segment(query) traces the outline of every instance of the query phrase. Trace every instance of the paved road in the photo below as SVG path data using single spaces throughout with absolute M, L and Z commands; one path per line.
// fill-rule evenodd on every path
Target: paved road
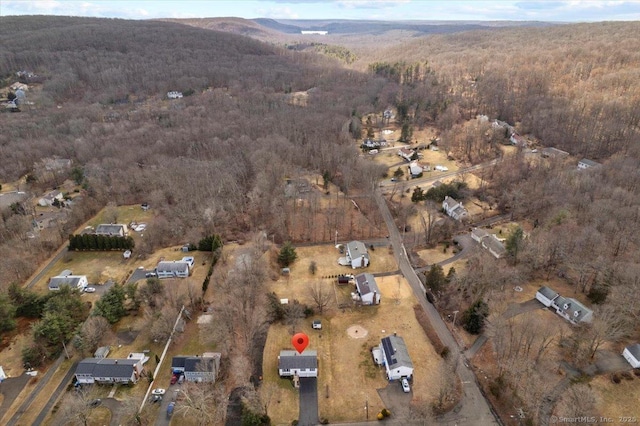
M 444 344 L 456 352 L 460 353 L 461 349 L 432 304 L 428 303 L 425 297 L 425 289 L 411 265 L 407 256 L 400 233 L 394 221 L 385 199 L 380 192 L 376 191 L 375 197 L 381 213 L 387 225 L 391 242 L 397 262 L 402 273 L 407 280 L 420 304 L 425 311 L 433 327 Z M 462 398 L 458 407 L 451 413 L 441 418 L 443 422 L 453 421 L 459 425 L 492 426 L 499 424 L 488 403 L 482 394 L 473 372 L 467 366 L 467 362 L 459 363 L 456 371 L 464 385 Z
M 34 286 L 39 280 L 41 280 L 44 275 L 48 274 L 50 269 L 67 253 L 67 247 L 68 247 L 65 243 L 58 251 L 54 257 L 50 259 L 49 263 L 27 283 L 26 288 L 30 288 Z
M 299 399 L 299 417 L 298 426 L 314 426 L 318 424 L 318 401 L 317 378 L 313 377 L 307 378 L 300 378 Z
M 43 408 L 36 419 L 34 424 L 39 425 L 43 424 L 46 417 L 49 413 L 57 401 L 62 395 L 65 391 L 66 386 L 69 384 L 75 372 L 78 363 L 76 360 L 72 365 L 59 385 L 56 389 L 52 394 L 48 402 Z
M 31 376 L 24 374 L 16 377 L 10 377 L 1 382 L 0 383 L 0 392 L 3 396 L 2 402 L 0 404 L 0 420 L 2 420 L 4 414 L 10 407 L 31 378 Z
M 416 186 L 434 182 L 438 180 L 456 176 L 460 174 L 467 173 L 483 169 L 484 168 L 493 166 L 497 164 L 501 161 L 501 157 L 487 162 L 472 166 L 461 168 L 456 171 L 439 172 L 435 171 L 427 176 L 420 178 L 412 179 L 408 182 L 412 186 Z M 385 180 L 378 185 L 382 189 L 390 189 L 393 185 L 401 183 L 399 182 L 393 182 Z
M 64 361 L 65 357 L 64 353 L 59 356 L 59 358 L 50 367 L 47 372 L 39 381 L 34 389 L 23 402 L 15 413 L 5 426 L 12 426 L 16 425 L 21 416 L 25 413 L 36 398 L 44 386 L 49 382 L 60 365 Z

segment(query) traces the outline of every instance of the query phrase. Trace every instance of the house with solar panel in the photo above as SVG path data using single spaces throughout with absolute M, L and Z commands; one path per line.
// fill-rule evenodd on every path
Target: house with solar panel
M 306 350 L 301 353 L 291 350 L 282 350 L 278 358 L 278 372 L 281 377 L 318 377 L 318 373 L 317 350 Z
M 406 345 L 402 337 L 398 336 L 395 334 L 382 338 L 379 348 L 380 354 L 380 361 L 385 368 L 388 380 L 398 380 L 404 378 L 411 379 L 413 375 L 413 364 L 408 352 Z

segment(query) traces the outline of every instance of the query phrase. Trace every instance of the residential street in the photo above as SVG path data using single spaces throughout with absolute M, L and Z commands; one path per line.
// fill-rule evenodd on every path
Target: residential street
M 434 306 L 426 301 L 424 287 L 411 266 L 402 242 L 402 238 L 384 198 L 378 190 L 375 195 L 381 213 L 387 225 L 390 239 L 399 268 L 403 275 L 407 280 L 420 304 L 427 314 L 430 321 L 443 343 L 455 352 L 462 352 L 460 347 L 440 317 Z M 451 422 L 459 425 L 486 426 L 499 424 L 490 407 L 481 392 L 474 374 L 464 363 L 458 363 L 457 373 L 464 384 L 464 394 L 458 407 L 440 419 L 442 423 L 447 424 Z

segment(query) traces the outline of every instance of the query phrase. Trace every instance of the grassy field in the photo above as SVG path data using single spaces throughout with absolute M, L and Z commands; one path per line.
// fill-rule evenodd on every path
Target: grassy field
M 383 299 L 379 306 L 338 308 L 334 305 L 322 318 L 323 330 L 313 330 L 311 326 L 312 318 L 303 320 L 295 330 L 305 332 L 310 338 L 309 348 L 318 350 L 319 368 L 319 415 L 332 422 L 364 420 L 361 411 L 353 409 L 354 401 L 368 400 L 371 412 L 376 412 L 384 408 L 376 390 L 387 385 L 384 370 L 373 363 L 369 348 L 379 345 L 381 338 L 396 332 L 404 338 L 415 366 L 413 390 L 415 395 L 425 400 L 433 399 L 437 390 L 430 384 L 432 376 L 437 375 L 440 357 L 436 354 L 413 314 L 414 296 L 406 281 L 400 276 L 376 278 Z M 279 379 L 277 372 L 277 356 L 282 349 L 291 349 L 291 327 L 283 325 L 273 325 L 270 329 L 264 352 L 264 383 L 275 383 L 277 387 L 277 396 L 268 411 L 275 424 L 288 424 L 298 416 L 298 395 L 288 379 Z M 303 281 L 290 279 L 288 286 L 290 295 L 304 303 L 309 301 Z M 335 286 L 334 291 L 338 303 L 350 305 L 351 286 L 339 287 Z M 353 337 L 346 331 L 353 326 L 359 326 L 360 335 Z

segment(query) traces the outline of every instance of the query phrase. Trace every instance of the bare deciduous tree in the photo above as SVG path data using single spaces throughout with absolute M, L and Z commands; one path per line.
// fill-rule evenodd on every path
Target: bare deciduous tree
M 322 315 L 324 311 L 331 303 L 334 296 L 328 287 L 328 284 L 322 281 L 316 281 L 310 284 L 309 291 L 310 295 L 314 302 L 316 307 L 319 314 Z

